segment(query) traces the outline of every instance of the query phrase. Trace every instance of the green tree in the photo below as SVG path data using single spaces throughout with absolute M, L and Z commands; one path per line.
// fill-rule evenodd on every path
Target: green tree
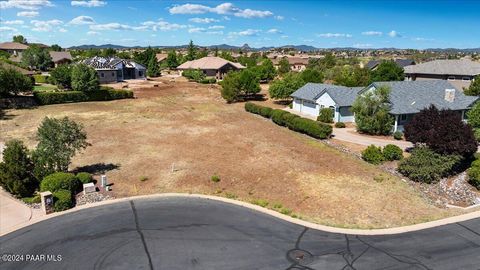
M 270 59 L 267 59 L 263 60 L 261 65 L 256 65 L 248 68 L 251 70 L 256 74 L 258 79 L 263 82 L 267 82 L 272 80 L 275 78 L 276 72 L 276 71 L 271 60 Z
M 323 79 L 323 74 L 319 71 L 315 69 L 307 69 L 300 73 L 300 76 L 304 82 L 305 83 L 322 83 L 324 78 Z
M 240 75 L 239 80 L 241 93 L 246 96 L 248 96 L 256 94 L 260 92 L 261 90 L 259 83 L 259 79 L 257 77 L 255 73 L 248 69 L 243 69 L 245 70 L 240 71 Z
M 352 106 L 352 110 L 355 114 L 355 120 L 358 132 L 374 135 L 385 135 L 390 134 L 394 120 L 392 116 L 389 114 L 390 108 L 389 98 L 390 90 L 388 87 L 379 87 L 372 91 L 368 91 L 358 96 Z
M 122 59 L 131 59 L 132 57 L 130 53 L 126 51 L 121 51 L 123 52 L 118 52 L 117 51 L 116 56 Z
M 24 75 L 18 71 L 14 69 L 9 68 L 5 69 L 0 67 L 0 96 L 16 95 L 22 92 L 28 92 L 33 90 L 33 84 L 32 79 Z
M 191 39 L 187 48 L 187 52 L 186 59 L 187 61 L 191 61 L 196 59 L 197 51 L 197 49 L 192 40 Z
M 71 75 L 72 79 L 71 84 L 73 91 L 94 91 L 99 89 L 99 81 L 98 76 L 96 70 L 89 66 L 84 64 L 77 64 L 73 66 Z
M 404 79 L 404 73 L 403 68 L 400 67 L 392 60 L 388 61 L 382 61 L 372 73 L 371 76 L 371 80 L 376 82 L 383 81 L 403 81 Z
M 170 52 L 169 50 L 166 60 L 167 66 L 172 69 L 177 67 L 179 65 L 176 52 L 174 51 L 176 50 L 171 50 Z
M 291 94 L 306 84 L 298 73 L 290 72 L 284 75 L 283 79 L 278 79 L 274 81 L 270 84 L 269 90 L 269 94 L 271 98 L 276 99 L 289 99 Z
M 215 47 L 214 50 L 214 56 L 217 57 L 218 57 L 219 53 L 218 47 Z
M 248 69 L 245 69 L 241 71 L 230 72 L 226 75 L 221 83 L 220 83 L 222 87 L 221 92 L 222 97 L 228 102 L 234 102 L 243 99 L 248 98 L 260 92 L 261 90 L 258 77 L 254 72 Z
M 221 96 L 229 103 L 233 102 L 238 100 L 240 93 L 240 85 L 239 81 L 240 73 L 238 72 L 229 72 L 223 79 L 220 83 L 222 87 L 221 92 Z
M 149 63 L 152 58 L 156 58 L 156 51 L 150 47 L 149 47 L 144 51 L 139 53 L 137 52 L 134 53 L 134 60 L 144 66 L 147 67 Z
M 58 44 L 54 44 L 50 46 L 50 50 L 54 51 L 59 52 L 63 50 L 62 47 L 61 48 Z
M 22 35 L 15 35 L 14 37 L 13 35 L 12 41 L 15 42 L 25 44 L 27 43 L 27 39 Z
M 115 56 L 117 52 L 116 51 L 115 49 L 111 48 L 107 48 L 102 50 L 102 56 L 105 57 L 110 57 Z
M 232 61 L 236 61 L 235 60 L 231 54 L 231 53 L 226 51 L 222 51 L 220 54 L 220 57 L 226 60 L 234 62 Z
M 160 74 L 160 67 L 158 62 L 156 58 L 157 57 L 151 57 L 148 63 L 147 70 L 147 75 L 150 77 L 158 77 Z
M 468 88 L 465 89 L 464 92 L 466 95 L 475 96 L 479 96 L 480 94 L 480 75 L 477 75 L 474 79 L 473 81 Z
M 199 58 L 207 57 L 208 55 L 208 51 L 206 50 L 202 50 L 198 51 L 196 55 L 196 59 L 201 59 Z
M 37 179 L 42 179 L 46 176 L 58 171 L 67 172 L 72 159 L 76 153 L 84 149 L 89 145 L 86 140 L 87 136 L 82 125 L 71 120 L 67 117 L 59 119 L 45 117 L 39 127 L 36 136 L 38 143 L 36 150 L 34 151 L 33 158 L 35 166 L 34 172 Z
M 71 89 L 72 87 L 72 66 L 70 65 L 60 65 L 53 69 L 50 73 L 50 75 L 53 80 L 54 84 L 58 86 L 59 88 L 64 89 Z
M 48 51 L 47 50 L 36 45 L 30 45 L 28 49 L 25 50 L 22 54 L 22 63 L 27 66 L 31 68 L 43 70 L 45 70 L 49 67 L 52 66 L 52 59 Z
M 11 194 L 22 197 L 26 197 L 31 196 L 38 187 L 38 182 L 33 176 L 33 164 L 27 148 L 24 145 L 22 141 L 17 140 L 13 140 L 6 143 L 6 147 L 3 152 L 3 162 L 0 163 L 0 185 Z
M 472 109 L 467 112 L 468 124 L 472 126 L 474 128 L 480 128 L 480 102 L 477 102 L 472 108 Z
M 290 72 L 291 68 L 290 67 L 289 61 L 285 58 L 283 58 L 279 61 L 278 68 L 278 72 L 281 76 L 282 75 Z
M 336 84 L 351 87 L 368 86 L 371 82 L 370 75 L 370 71 L 365 68 L 361 68 L 357 66 L 346 66 L 334 68 L 334 80 Z

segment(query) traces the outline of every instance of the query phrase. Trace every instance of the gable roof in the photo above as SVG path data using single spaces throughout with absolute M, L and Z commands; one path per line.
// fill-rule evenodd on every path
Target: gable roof
M 399 67 L 403 68 L 410 65 L 415 65 L 415 61 L 411 59 L 395 59 L 394 61 Z M 373 69 L 379 65 L 382 61 L 380 60 L 371 60 L 364 66 L 369 69 Z
M 475 76 L 480 74 L 480 63 L 465 59 L 463 60 L 436 60 L 415 65 L 405 67 L 405 73 L 412 74 L 425 74 L 448 75 L 462 75 Z
M 81 62 L 92 67 L 95 69 L 101 69 L 112 70 L 117 69 L 117 65 L 121 63 L 125 66 L 131 68 L 138 68 L 145 69 L 145 67 L 133 61 L 119 58 L 117 57 L 102 57 L 97 56 L 90 58 L 86 59 Z
M 212 69 L 216 70 L 221 68 L 228 64 L 229 64 L 238 69 L 242 69 L 245 68 L 243 65 L 229 61 L 219 57 L 212 57 L 208 56 L 200 59 L 189 61 L 188 61 L 177 67 L 177 69 Z
M 3 42 L 5 43 L 0 43 L 0 49 L 7 50 L 24 50 L 28 49 L 29 46 L 21 43 L 15 42 Z
M 54 51 L 50 51 L 49 53 L 54 63 L 63 60 L 73 60 L 72 56 L 71 56 L 70 52 L 61 51 L 61 52 Z
M 462 110 L 466 109 L 479 99 L 475 96 L 467 96 L 461 91 L 457 89 L 446 80 L 422 80 L 420 81 L 406 81 L 384 82 L 375 82 L 360 92 L 360 94 L 371 89 L 372 86 L 376 88 L 383 86 L 389 87 L 391 91 L 389 99 L 392 107 L 390 113 L 395 114 L 410 114 L 417 113 L 423 109 L 429 107 L 430 105 L 434 105 L 439 109 Z M 445 100 L 445 93 L 446 89 L 455 89 L 455 99 L 451 102 Z
M 319 98 L 325 93 L 328 93 L 331 98 L 336 102 L 338 106 L 351 106 L 355 100 L 358 94 L 365 87 L 348 87 L 336 85 L 328 84 L 312 83 L 308 83 L 302 87 L 293 93 L 292 93 L 291 97 L 307 100 L 314 102 Z
M 168 55 L 169 54 L 163 53 L 157 53 L 156 56 L 157 61 L 160 62 L 166 59 Z

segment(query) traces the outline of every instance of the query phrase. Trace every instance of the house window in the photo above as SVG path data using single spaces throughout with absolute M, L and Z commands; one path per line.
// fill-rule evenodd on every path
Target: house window
M 455 76 L 448 76 L 447 80 L 456 80 Z
M 139 77 L 143 77 L 143 71 L 139 71 Z
M 406 121 L 407 119 L 407 115 L 406 114 L 402 114 L 400 117 L 401 122 L 402 121 Z
M 462 80 L 465 81 L 470 81 L 470 78 L 468 77 L 463 77 Z
M 103 79 L 104 77 L 105 76 L 103 72 L 100 73 L 100 74 Z
M 115 77 L 115 73 L 113 71 L 112 73 L 112 77 Z
M 324 105 L 320 105 L 320 107 L 322 110 L 325 106 Z

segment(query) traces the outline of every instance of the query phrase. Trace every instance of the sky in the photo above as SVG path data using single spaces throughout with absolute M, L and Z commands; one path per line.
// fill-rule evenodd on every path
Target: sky
M 39 42 L 47 44 L 58 44 L 63 47 L 87 44 L 99 45 L 107 43 L 128 46 L 167 46 L 187 44 L 190 40 L 199 45 L 212 45 L 225 44 L 241 46 L 246 43 L 251 47 L 294 45 L 309 45 L 321 48 L 346 47 L 369 48 L 383 48 L 387 47 L 420 49 L 425 48 L 480 48 L 480 0 L 462 1 L 423 0 L 407 1 L 396 0 L 386 1 L 377 0 L 373 1 L 301 1 L 272 0 L 260 1 L 194 1 L 136 0 L 130 1 L 116 0 L 0 0 L 0 41 L 10 41 L 13 35 L 23 34 L 29 42 Z

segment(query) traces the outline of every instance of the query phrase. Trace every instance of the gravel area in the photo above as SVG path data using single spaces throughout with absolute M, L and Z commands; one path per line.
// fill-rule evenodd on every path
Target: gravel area
M 97 192 L 85 194 L 82 192 L 76 196 L 76 204 L 77 206 L 81 205 L 103 201 L 112 199 L 116 198 L 112 195 L 105 192 Z

